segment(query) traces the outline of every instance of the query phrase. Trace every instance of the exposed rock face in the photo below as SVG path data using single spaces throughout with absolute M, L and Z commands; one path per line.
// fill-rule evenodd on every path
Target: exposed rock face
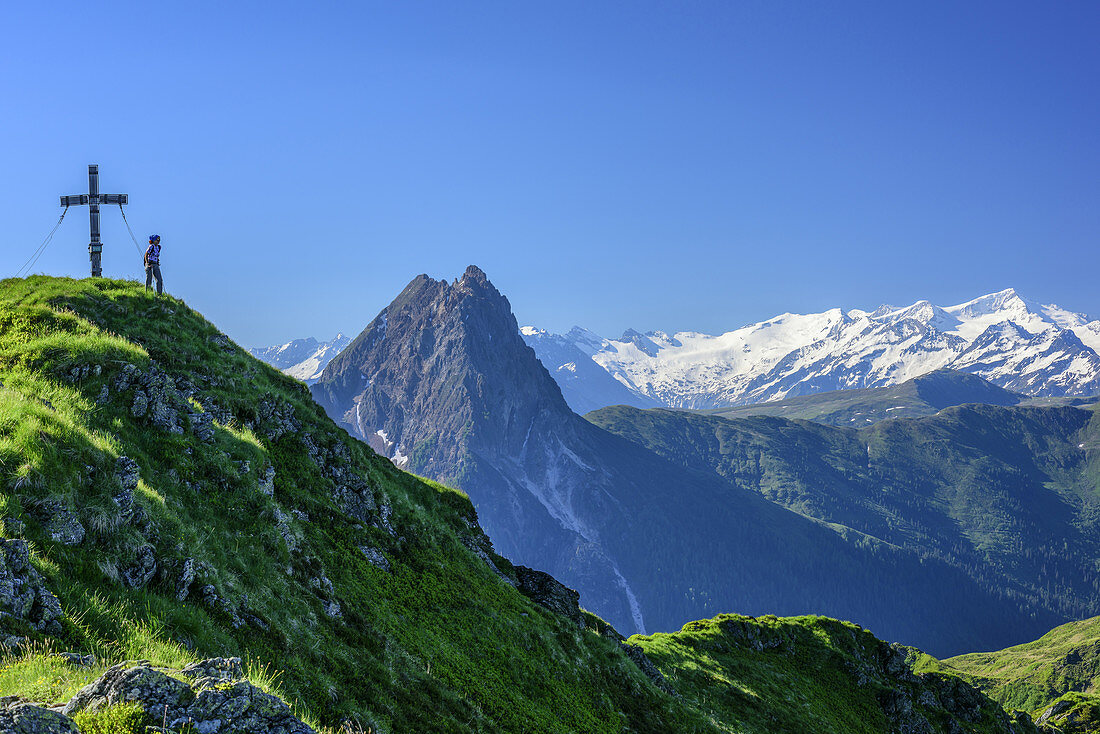
M 572 621 L 580 627 L 584 627 L 584 619 L 579 606 L 579 593 L 563 585 L 547 573 L 522 566 L 516 566 L 517 589 L 540 605 Z
M 640 646 L 624 642 L 620 642 L 620 646 L 629 658 L 637 665 L 644 675 L 648 678 L 660 689 L 668 693 L 673 694 L 674 690 L 656 666 L 645 654 L 643 650 Z
M 115 476 L 120 486 L 120 491 L 112 497 L 119 508 L 121 517 L 126 521 L 131 517 L 133 510 L 134 491 L 136 490 L 140 476 L 140 468 L 137 462 L 125 456 L 121 456 L 116 460 Z
M 59 634 L 62 630 L 60 622 L 63 615 L 58 599 L 46 587 L 44 579 L 31 565 L 26 540 L 0 540 L 0 614 L 10 614 L 15 618 L 26 622 L 36 630 L 50 634 Z
M 141 704 L 152 718 L 165 722 L 171 731 L 189 723 L 196 732 L 266 732 L 270 734 L 313 734 L 313 730 L 294 716 L 285 702 L 260 690 L 242 678 L 240 658 L 217 658 L 190 665 L 178 674 L 192 682 L 187 683 L 143 662 L 133 665 L 121 664 L 108 669 L 101 677 L 78 692 L 64 707 L 63 714 L 68 717 L 82 711 L 95 711 L 117 703 L 134 702 Z
M 633 611 L 610 554 L 598 540 L 599 530 L 590 523 L 589 514 L 605 516 L 614 511 L 614 501 L 603 491 L 609 482 L 589 447 L 589 433 L 603 433 L 569 411 L 555 383 L 522 341 L 508 302 L 478 268 L 472 267 L 454 284 L 419 276 L 326 368 L 313 394 L 336 421 L 407 469 L 466 489 L 478 509 L 479 520 L 504 555 L 547 570 L 581 591 L 587 603 L 625 628 L 640 629 L 640 611 Z M 352 517 L 376 515 L 370 501 L 355 488 L 338 492 L 338 502 Z

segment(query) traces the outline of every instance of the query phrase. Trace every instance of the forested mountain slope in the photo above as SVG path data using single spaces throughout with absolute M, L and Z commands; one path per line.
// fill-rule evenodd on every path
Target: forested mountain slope
M 1068 620 L 1090 616 L 1100 610 L 1100 581 L 1094 563 L 1100 552 L 1100 416 L 1095 409 L 969 405 L 949 408 L 930 418 L 884 420 L 860 431 L 770 417 L 731 419 L 663 409 L 645 411 L 619 406 L 590 413 L 587 418 L 602 427 L 694 470 L 707 470 L 733 488 L 750 491 L 801 514 L 830 524 L 841 534 L 850 531 L 915 555 L 925 562 L 940 561 L 1003 600 L 1005 610 L 988 622 L 1014 620 L 1004 639 L 1019 641 L 1045 632 L 1032 618 Z

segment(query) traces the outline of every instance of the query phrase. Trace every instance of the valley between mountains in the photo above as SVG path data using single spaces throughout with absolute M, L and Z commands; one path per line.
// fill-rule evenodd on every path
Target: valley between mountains
M 264 354 L 295 377 L 261 363 L 179 299 L 153 299 L 131 282 L 37 277 L 0 281 L 0 644 L 0 730 L 22 732 L 266 731 L 277 732 L 1094 732 L 1100 603 L 1100 419 L 1087 376 L 1027 378 L 1028 391 L 975 370 L 933 369 L 846 392 L 788 391 L 761 405 L 720 403 L 708 411 L 670 410 L 662 400 L 612 376 L 583 393 L 598 404 L 603 386 L 642 404 L 603 405 L 581 417 L 486 274 L 473 266 L 452 282 L 419 275 L 346 346 L 302 341 Z M 1042 312 L 1073 335 L 1095 322 Z M 953 324 L 934 312 L 929 329 Z M 944 309 L 959 322 L 979 317 Z

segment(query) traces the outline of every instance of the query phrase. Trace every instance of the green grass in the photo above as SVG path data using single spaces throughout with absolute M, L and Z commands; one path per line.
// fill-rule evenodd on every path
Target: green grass
M 937 705 L 922 705 L 922 693 L 934 691 L 938 680 L 914 679 L 910 681 L 891 675 L 883 663 L 891 653 L 890 647 L 857 625 L 814 616 L 783 618 L 768 616 L 756 618 L 725 614 L 711 619 L 689 623 L 676 633 L 631 637 L 630 642 L 639 644 L 685 698 L 710 716 L 724 732 L 874 734 L 896 729 L 879 704 L 882 694 L 901 690 L 915 703 L 913 707 L 936 727 L 945 725 L 945 715 Z M 1000 731 L 995 718 L 1000 712 L 996 705 L 986 700 L 981 717 L 967 732 Z
M 1038 715 L 1066 693 L 1097 693 L 1100 688 L 1100 617 L 1069 623 L 1056 628 L 1037 640 L 998 651 L 968 654 L 940 661 L 925 655 L 916 663 L 919 670 L 941 670 L 956 674 L 979 686 L 993 698 L 1008 706 L 1023 709 Z
M 142 734 L 149 717 L 139 703 L 124 703 L 110 706 L 94 712 L 82 712 L 75 715 L 74 719 L 82 734 Z

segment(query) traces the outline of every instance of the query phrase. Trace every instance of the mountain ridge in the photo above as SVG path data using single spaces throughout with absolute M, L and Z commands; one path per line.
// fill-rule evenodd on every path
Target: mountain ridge
M 582 409 L 599 402 L 649 407 L 652 400 L 674 408 L 718 408 L 772 401 L 829 390 L 889 386 L 938 369 L 948 368 L 975 373 L 1001 387 L 1030 395 L 1088 395 L 1100 393 L 1100 320 L 1022 298 L 1014 289 L 1008 289 L 944 308 L 923 300 L 906 307 L 883 306 L 873 311 L 832 309 L 816 314 L 784 314 L 716 336 L 683 331 L 671 335 L 657 331 L 641 334 L 630 329 L 617 339 L 605 339 L 577 326 L 568 335 L 557 335 L 532 327 L 524 327 L 525 340 L 543 358 L 552 374 L 559 378 L 561 352 L 574 345 L 589 354 L 592 361 L 620 384 L 614 392 L 603 390 L 583 369 L 561 377 L 565 394 L 586 393 L 576 404 Z
M 277 368 L 285 374 L 301 380 L 307 384 L 311 384 L 319 378 L 324 368 L 351 340 L 340 332 L 331 340 L 322 343 L 312 337 L 298 339 L 276 346 L 252 348 L 248 349 L 251 355 Z
M 1036 631 L 1064 620 L 1063 613 L 1029 601 L 1034 617 L 1018 618 L 999 589 L 981 583 L 970 569 L 877 539 L 854 524 L 843 526 L 784 505 L 747 487 L 730 483 L 703 465 L 691 466 L 580 418 L 570 410 L 557 383 L 522 338 L 509 304 L 479 269 L 471 268 L 453 282 L 418 275 L 328 367 L 311 392 L 333 420 L 364 441 L 382 441 L 385 455 L 409 470 L 468 491 L 485 528 L 506 556 L 548 571 L 581 593 L 582 602 L 625 632 L 674 627 L 685 618 L 710 616 L 733 608 L 746 613 L 796 614 L 822 611 L 867 625 L 886 636 L 939 652 L 964 649 L 965 644 L 998 644 L 1024 629 Z M 867 458 L 867 447 L 847 440 L 844 462 Z M 931 598 L 944 607 L 944 617 L 935 620 L 917 611 Z

